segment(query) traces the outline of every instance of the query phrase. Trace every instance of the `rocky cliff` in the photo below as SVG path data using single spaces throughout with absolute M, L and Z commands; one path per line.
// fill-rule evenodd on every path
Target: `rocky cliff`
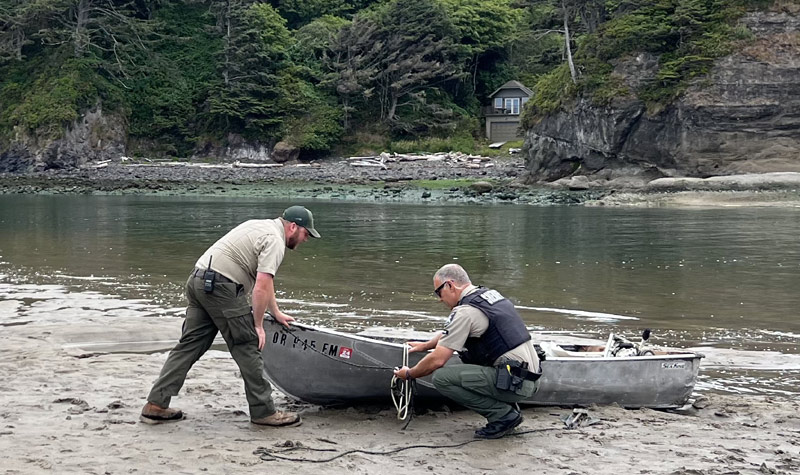
M 125 118 L 119 114 L 105 112 L 98 106 L 87 112 L 79 119 L 66 127 L 62 137 L 56 138 L 38 136 L 25 132 L 19 132 L 7 143 L 0 142 L 0 172 L 21 173 L 44 170 L 80 168 L 93 162 L 110 160 L 118 161 L 126 155 L 127 147 L 131 143 Z M 227 139 L 227 145 L 207 145 L 196 151 L 194 158 L 199 160 L 212 159 L 258 161 L 285 161 L 297 158 L 298 151 L 285 143 L 283 147 L 273 146 L 273 151 L 265 145 L 249 143 L 239 136 L 231 135 Z M 160 146 L 156 143 L 133 140 L 132 148 L 149 150 L 158 155 Z
M 800 12 L 796 11 L 751 13 L 741 21 L 756 35 L 756 39 L 734 54 L 717 60 L 708 76 L 697 79 L 677 101 L 657 113 L 649 113 L 643 103 L 636 99 L 617 99 L 610 106 L 597 107 L 587 98 L 581 98 L 544 119 L 525 133 L 524 153 L 530 181 L 551 181 L 584 174 L 591 180 L 609 180 L 625 176 L 642 182 L 661 177 L 674 176 L 702 177 L 731 174 L 788 171 L 800 172 Z M 658 58 L 643 54 L 615 65 L 615 71 L 634 91 L 639 83 L 656 74 Z
M 34 136 L 25 132 L 17 131 L 16 136 L 7 144 L 0 145 L 0 172 L 24 172 L 32 170 L 55 169 L 78 167 L 88 162 L 122 157 L 125 152 L 125 135 L 127 129 L 124 118 L 115 114 L 105 114 L 99 105 L 65 128 L 64 136 L 57 138 Z

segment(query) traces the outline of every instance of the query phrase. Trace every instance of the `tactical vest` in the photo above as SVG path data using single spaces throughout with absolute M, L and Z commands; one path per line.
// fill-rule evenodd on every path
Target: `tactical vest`
M 479 288 L 459 301 L 458 305 L 469 305 L 480 310 L 488 317 L 489 325 L 485 333 L 479 337 L 469 337 L 465 343 L 466 351 L 459 352 L 462 362 L 466 364 L 475 364 L 485 366 L 493 366 L 496 359 L 505 353 L 532 339 L 524 323 L 511 302 L 496 291 L 483 287 Z

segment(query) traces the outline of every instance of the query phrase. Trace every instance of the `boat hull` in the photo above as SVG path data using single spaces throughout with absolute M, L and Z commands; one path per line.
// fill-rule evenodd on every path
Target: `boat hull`
M 295 323 L 289 331 L 268 318 L 265 322 L 267 342 L 263 351 L 265 370 L 271 382 L 287 395 L 312 403 L 325 405 L 388 400 L 392 368 L 402 364 L 403 344 L 374 339 Z M 625 407 L 673 408 L 683 406 L 692 394 L 702 356 L 696 352 L 654 356 L 594 358 L 576 357 L 549 358 L 542 362 L 543 374 L 538 392 L 523 403 L 542 405 L 580 406 L 594 404 L 616 404 Z M 428 377 L 417 379 L 417 399 L 443 399 Z M 410 366 L 416 364 L 425 354 L 410 353 Z M 447 364 L 462 364 L 455 355 Z

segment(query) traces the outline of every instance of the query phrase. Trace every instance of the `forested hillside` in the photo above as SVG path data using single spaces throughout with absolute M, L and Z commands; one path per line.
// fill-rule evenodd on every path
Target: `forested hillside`
M 70 133 L 90 113 L 114 117 L 89 135 L 97 141 L 122 141 L 121 147 L 128 155 L 202 156 L 242 144 L 270 149 L 281 140 L 308 157 L 373 149 L 412 147 L 472 150 L 480 136 L 480 109 L 491 92 L 508 80 L 517 79 L 536 93 L 524 111 L 529 126 L 556 108 L 565 100 L 587 92 L 600 103 L 631 92 L 611 74 L 613 60 L 642 50 L 658 55 L 657 79 L 637 93 L 654 108 L 671 101 L 691 78 L 706 73 L 713 60 L 749 38 L 748 30 L 735 24 L 744 11 L 773 3 L 755 0 L 277 0 L 0 0 L 0 152 L 43 146 Z

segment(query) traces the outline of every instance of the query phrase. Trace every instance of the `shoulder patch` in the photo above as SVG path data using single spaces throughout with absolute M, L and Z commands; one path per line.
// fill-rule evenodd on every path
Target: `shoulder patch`
M 450 325 L 452 322 L 457 312 L 454 308 L 449 315 L 447 321 L 446 326 Z

